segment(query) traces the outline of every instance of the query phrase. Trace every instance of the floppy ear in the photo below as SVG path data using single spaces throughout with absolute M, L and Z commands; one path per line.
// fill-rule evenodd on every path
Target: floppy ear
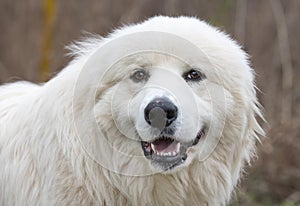
M 251 160 L 255 157 L 256 153 L 256 143 L 261 142 L 259 137 L 265 135 L 264 131 L 258 121 L 258 120 L 265 121 L 262 112 L 262 107 L 259 103 L 256 96 L 256 88 L 253 82 L 254 76 L 251 68 L 247 66 L 247 70 L 246 70 L 248 74 L 244 82 L 245 86 L 244 93 L 239 101 L 243 102 L 244 111 L 243 118 L 238 121 L 244 121 L 239 125 L 241 125 L 240 132 L 240 139 L 239 143 L 236 143 L 232 168 L 232 177 L 235 185 L 240 178 L 240 177 L 243 172 L 243 167 L 245 163 L 249 165 L 251 164 Z
M 250 165 L 252 158 L 255 157 L 256 151 L 255 152 L 256 146 L 256 142 L 261 143 L 260 136 L 264 136 L 265 133 L 258 121 L 259 120 L 265 123 L 265 119 L 262 112 L 263 108 L 261 104 L 258 102 L 257 95 L 257 91 L 259 91 L 255 84 L 255 71 L 251 68 L 248 55 L 245 52 L 246 62 L 247 66 L 245 67 L 247 75 L 244 83 L 245 85 L 245 92 L 244 96 L 246 103 L 246 117 L 247 121 L 245 127 L 246 127 L 245 131 L 243 135 L 243 144 L 242 146 L 245 150 L 243 158 L 246 162 Z

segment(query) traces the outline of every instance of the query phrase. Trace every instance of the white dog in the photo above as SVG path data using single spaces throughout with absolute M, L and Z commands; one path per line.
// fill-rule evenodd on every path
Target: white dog
M 192 205 L 224 205 L 229 202 L 231 194 L 239 179 L 245 163 L 249 162 L 254 154 L 257 135 L 264 133 L 254 117 L 260 114 L 253 79 L 253 72 L 249 65 L 247 56 L 234 41 L 222 32 L 195 18 L 183 17 L 174 18 L 158 16 L 139 24 L 124 27 L 114 32 L 106 38 L 94 37 L 72 46 L 75 58 L 66 68 L 50 81 L 42 85 L 38 85 L 22 82 L 5 85 L 0 88 L 0 205 Z

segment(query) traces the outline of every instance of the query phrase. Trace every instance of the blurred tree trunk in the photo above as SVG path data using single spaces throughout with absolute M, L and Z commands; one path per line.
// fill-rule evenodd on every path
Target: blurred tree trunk
M 280 0 L 269 0 L 272 9 L 276 24 L 277 30 L 277 37 L 279 49 L 279 54 L 281 63 L 282 73 L 282 91 L 283 95 L 281 109 L 281 123 L 283 124 L 290 123 L 292 119 L 292 106 L 293 97 L 292 93 L 293 85 L 293 69 L 291 59 L 290 45 L 289 41 L 287 25 L 285 18 L 285 16 L 282 5 Z
M 235 35 L 238 40 L 241 44 L 244 44 L 245 42 L 246 21 L 247 13 L 247 0 L 237 0 L 236 5 L 236 10 L 235 27 Z

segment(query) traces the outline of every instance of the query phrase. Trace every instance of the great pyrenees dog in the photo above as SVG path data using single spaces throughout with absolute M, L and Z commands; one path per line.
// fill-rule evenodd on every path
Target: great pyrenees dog
M 94 36 L 70 46 L 74 59 L 68 66 L 48 82 L 40 85 L 24 82 L 17 82 L 0 86 L 0 205 L 6 206 L 19 205 L 222 205 L 228 204 L 233 191 L 242 175 L 244 165 L 249 163 L 255 152 L 255 143 L 263 132 L 255 117 L 261 116 L 254 83 L 254 73 L 249 64 L 248 56 L 235 41 L 221 31 L 196 18 L 156 16 L 138 24 L 126 26 L 116 30 L 105 38 Z

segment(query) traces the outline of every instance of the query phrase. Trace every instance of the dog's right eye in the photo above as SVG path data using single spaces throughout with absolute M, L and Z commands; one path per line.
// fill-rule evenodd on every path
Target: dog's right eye
M 145 81 L 147 80 L 149 76 L 147 72 L 144 70 L 140 69 L 140 70 L 135 71 L 131 76 L 130 78 L 135 82 L 140 82 Z

